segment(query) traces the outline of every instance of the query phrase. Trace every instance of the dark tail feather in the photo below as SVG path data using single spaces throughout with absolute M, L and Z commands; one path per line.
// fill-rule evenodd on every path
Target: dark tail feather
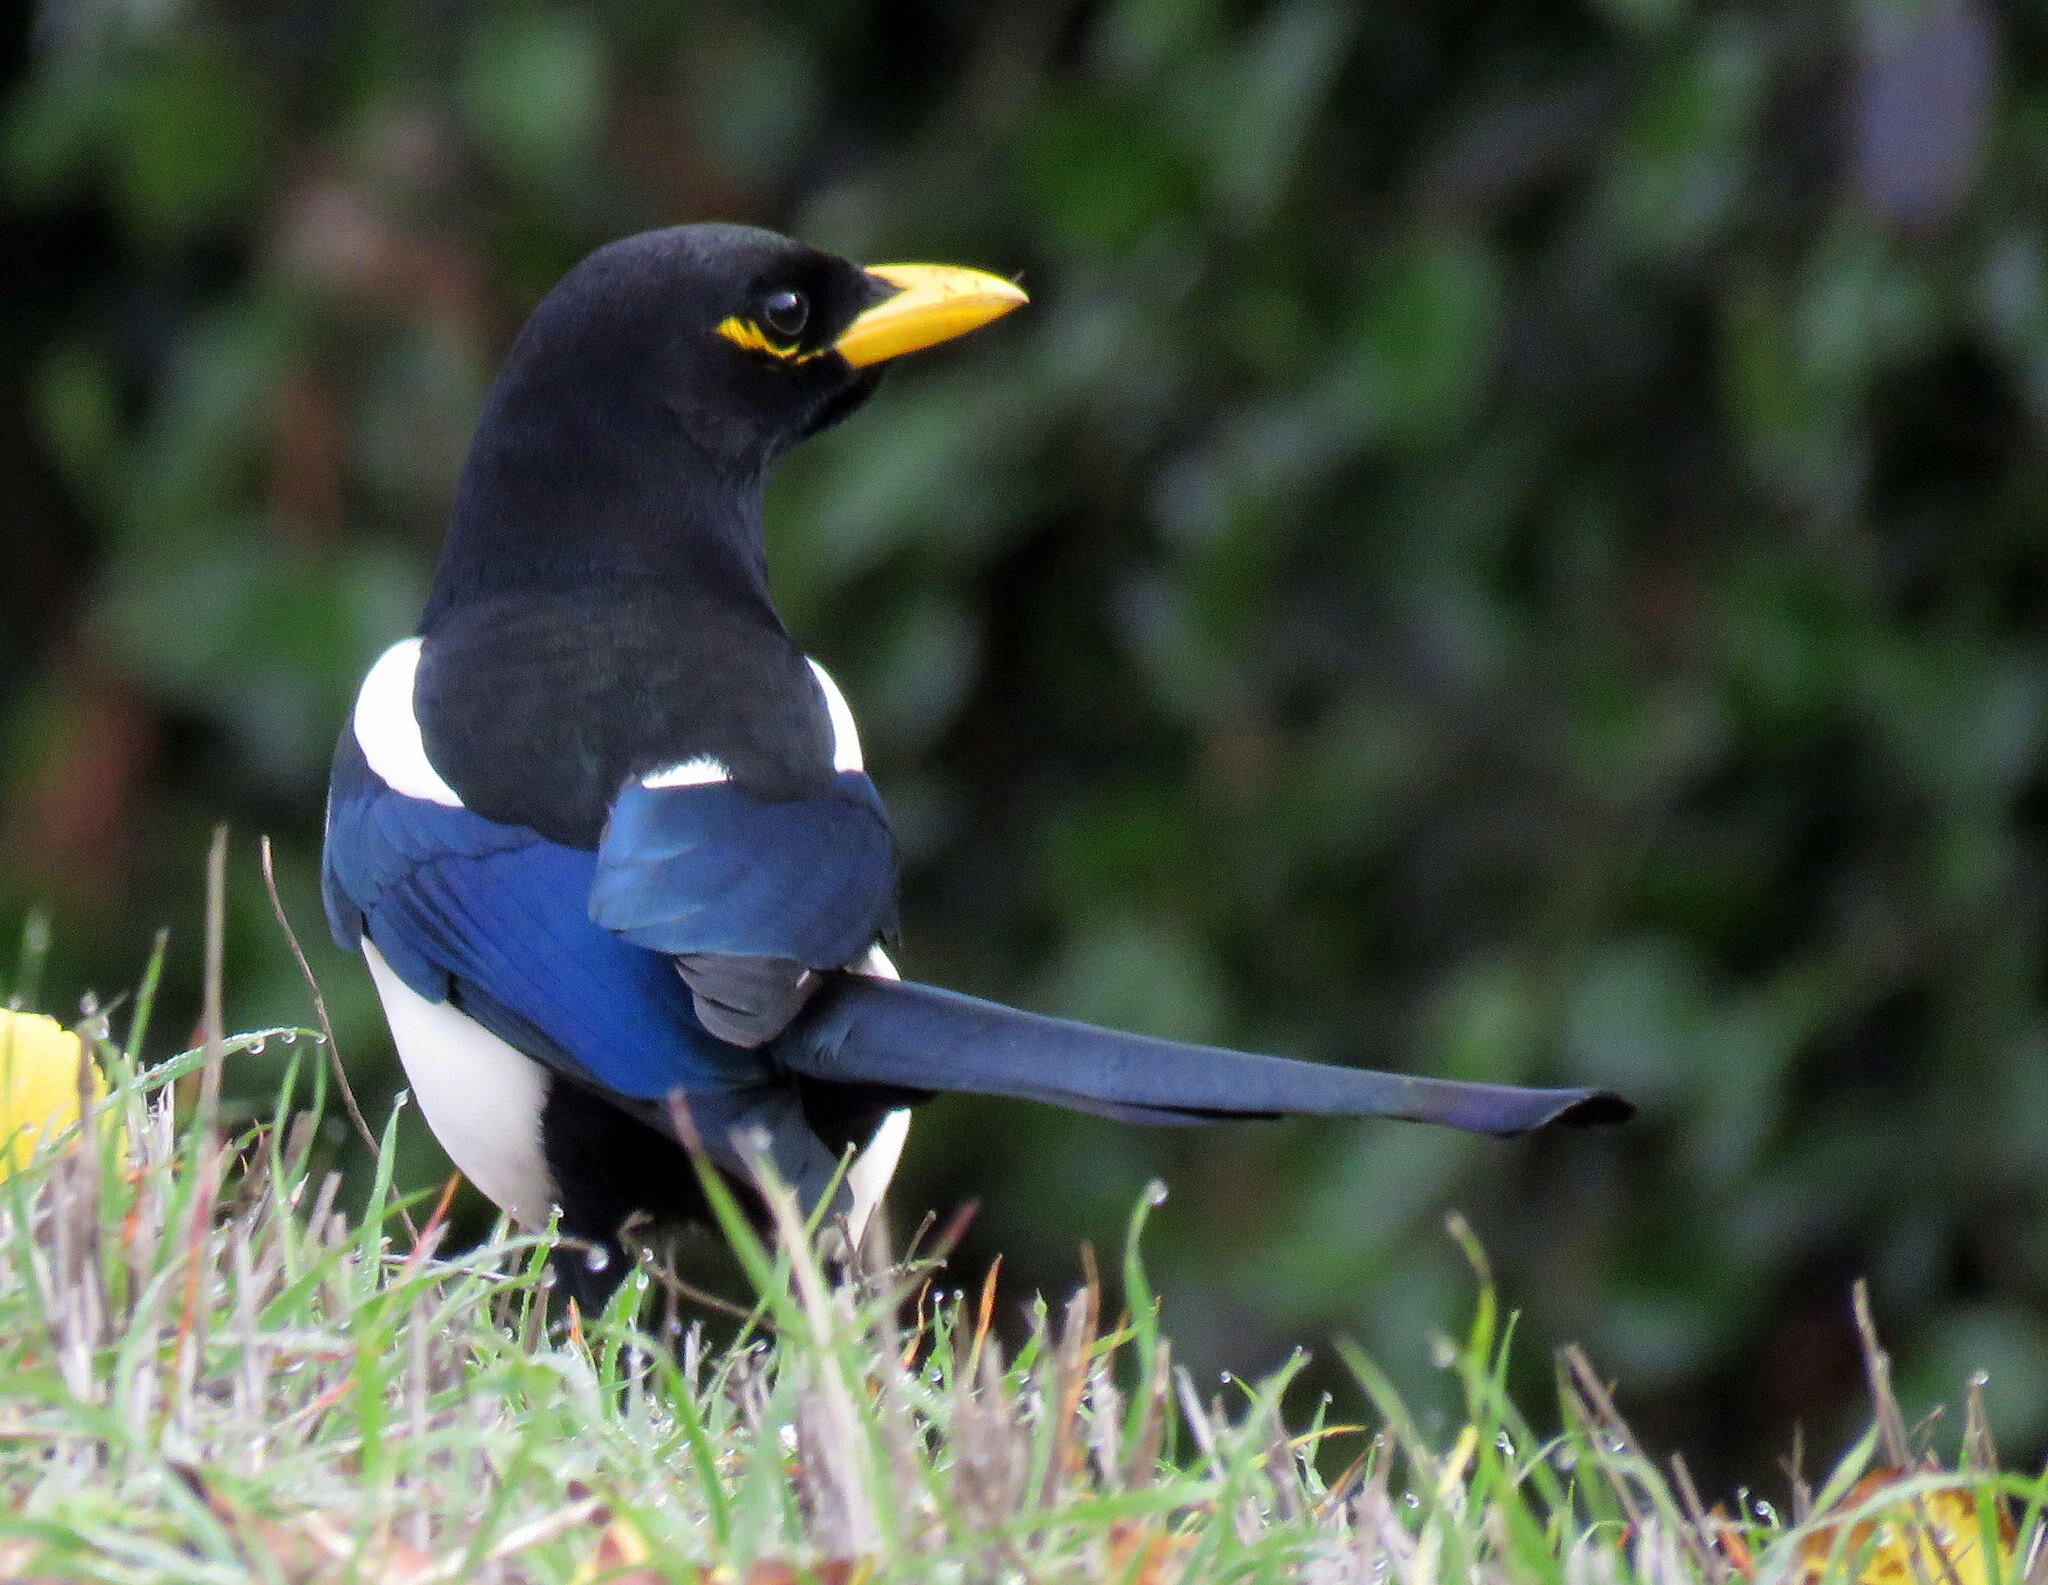
M 1556 1123 L 1599 1124 L 1627 1121 L 1635 1108 L 1613 1091 L 1496 1086 L 1339 1067 L 1173 1042 L 1032 1014 L 925 985 L 848 975 L 824 989 L 769 1049 L 789 1068 L 817 1079 L 1026 1098 L 1146 1124 L 1174 1124 L 1294 1114 L 1400 1118 L 1502 1137 Z

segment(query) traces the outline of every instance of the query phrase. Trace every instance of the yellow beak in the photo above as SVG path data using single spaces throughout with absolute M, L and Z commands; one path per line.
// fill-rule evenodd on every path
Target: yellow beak
M 834 343 L 835 350 L 852 366 L 864 367 L 949 340 L 984 325 L 1029 300 L 1021 289 L 1001 277 L 965 268 L 922 264 L 872 266 L 866 272 L 898 289 L 894 295 L 861 313 Z

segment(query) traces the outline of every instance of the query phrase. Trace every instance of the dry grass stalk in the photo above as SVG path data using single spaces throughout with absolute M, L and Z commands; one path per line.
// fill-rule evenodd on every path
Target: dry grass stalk
M 1363 1451 L 1344 1425 L 1289 1431 L 1288 1373 L 1206 1402 L 1173 1359 L 1134 1261 L 1120 1312 L 1095 1274 L 1059 1308 L 1039 1303 L 1005 1347 L 990 1280 L 974 1295 L 935 1295 L 936 1256 L 826 1262 L 788 1191 L 762 1170 L 766 1236 L 739 1217 L 728 1230 L 758 1290 L 752 1317 L 728 1346 L 713 1346 L 701 1325 L 656 1337 L 635 1323 L 678 1302 L 643 1268 L 610 1315 L 549 1322 L 542 1248 L 522 1238 L 446 1253 L 446 1193 L 415 1239 L 398 1237 L 388 1128 L 363 1214 L 341 1214 L 363 1194 L 320 1169 L 320 1131 L 288 1108 L 237 1135 L 177 1121 L 174 1079 L 261 1041 L 313 1041 L 278 1030 L 205 1048 L 146 1078 L 104 1045 L 117 1084 L 69 1153 L 56 1141 L 0 1191 L 0 1578 L 410 1585 L 686 1580 L 695 1585 L 869 1585 L 902 1578 L 1150 1584 L 1265 1578 L 1329 1585 L 1727 1585 L 1812 1585 L 1836 1577 L 1889 1585 L 1972 1585 L 2039 1576 L 2042 1483 L 1998 1470 L 1981 1401 L 1965 1407 L 1966 1469 L 1877 1475 L 1880 1445 L 1910 1446 L 1880 1355 L 1872 1356 L 1878 1427 L 1821 1485 L 1805 1523 L 1706 1511 L 1686 1474 L 1649 1458 L 1584 1356 L 1565 1357 L 1562 1435 L 1542 1441 L 1498 1395 L 1502 1341 L 1484 1290 L 1470 1340 L 1445 1354 L 1468 1396 L 1464 1419 L 1432 1439 L 1367 1360 L 1347 1353 L 1376 1412 Z

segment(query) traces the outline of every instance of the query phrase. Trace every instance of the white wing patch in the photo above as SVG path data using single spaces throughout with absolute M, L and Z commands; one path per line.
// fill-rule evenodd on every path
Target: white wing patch
M 425 999 L 397 976 L 367 936 L 361 948 L 378 990 L 402 1065 L 432 1131 L 452 1162 L 493 1202 L 523 1226 L 536 1231 L 546 1227 L 556 1192 L 542 1149 L 541 1120 L 549 1083 L 545 1070 L 452 1005 Z
M 703 755 L 677 765 L 649 773 L 641 779 L 641 786 L 651 790 L 709 785 L 731 780 L 729 769 L 713 756 Z
M 854 717 L 843 695 L 829 674 L 813 659 L 808 662 L 826 701 L 833 732 L 833 749 L 834 769 L 838 772 L 864 772 L 863 754 Z
M 436 771 L 427 757 L 413 704 L 414 686 L 423 641 L 416 636 L 395 644 L 380 657 L 363 681 L 354 710 L 352 729 L 370 767 L 389 787 L 402 795 L 454 808 L 463 808 L 462 800 Z

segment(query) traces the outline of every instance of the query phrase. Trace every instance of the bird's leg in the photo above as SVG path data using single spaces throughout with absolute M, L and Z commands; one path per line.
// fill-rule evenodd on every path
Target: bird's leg
M 631 1267 L 627 1251 L 619 1235 L 624 1217 L 605 1225 L 609 1217 L 573 1216 L 565 1205 L 559 1225 L 559 1237 L 550 1258 L 555 1280 L 555 1293 L 591 1316 L 602 1311 Z
M 632 1266 L 621 1233 L 638 1214 L 688 1216 L 702 1205 L 690 1164 L 674 1140 L 630 1116 L 581 1086 L 558 1080 L 552 1083 L 541 1121 L 543 1153 L 557 1192 L 560 1237 L 552 1257 L 557 1292 L 593 1314 L 602 1309 Z

